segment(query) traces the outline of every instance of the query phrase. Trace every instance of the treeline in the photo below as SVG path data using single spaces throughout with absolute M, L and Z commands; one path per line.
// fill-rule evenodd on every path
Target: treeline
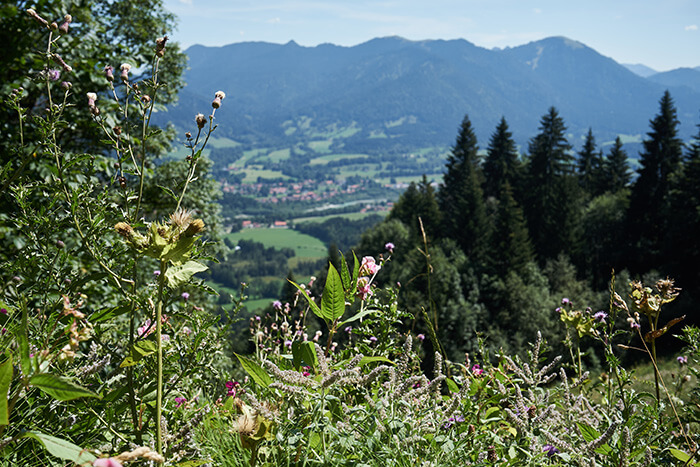
M 342 251 L 348 251 L 353 246 L 359 243 L 362 233 L 378 223 L 382 220 L 382 216 L 378 214 L 374 214 L 362 218 L 354 220 L 343 218 L 334 218 L 328 219 L 322 222 L 309 222 L 299 223 L 295 225 L 294 229 L 319 239 L 326 245 L 334 245 Z
M 679 122 L 671 96 L 667 91 L 660 100 L 660 111 L 651 121 L 636 173 L 630 168 L 628 157 L 620 138 L 605 152 L 598 148 L 592 129 L 578 152 L 566 139 L 566 123 L 553 106 L 541 119 L 538 134 L 531 139 L 526 154 L 519 155 L 504 117 L 490 138 L 484 158 L 478 155 L 479 146 L 468 116 L 464 118 L 447 164 L 444 178 L 437 190 L 426 179 L 407 188 L 385 221 L 365 233 L 357 249 L 358 254 L 386 254 L 385 243 L 395 243 L 394 253 L 377 279 L 387 283 L 401 283 L 401 305 L 415 314 L 414 330 L 426 331 L 423 310 L 435 325 L 449 358 L 461 360 L 464 352 L 477 350 L 476 332 L 483 332 L 488 346 L 522 353 L 539 330 L 555 349 L 561 349 L 562 326 L 555 310 L 565 296 L 582 309 L 589 305 L 607 311 L 608 298 L 607 287 L 613 270 L 617 271 L 618 291 L 626 296 L 628 278 L 651 274 L 675 278 L 686 303 L 673 304 L 677 310 L 697 302 L 700 279 L 700 136 L 686 145 L 677 136 Z

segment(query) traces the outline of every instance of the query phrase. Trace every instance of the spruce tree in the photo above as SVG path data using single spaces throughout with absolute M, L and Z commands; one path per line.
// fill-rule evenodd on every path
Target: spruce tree
M 447 162 L 447 169 L 438 196 L 438 202 L 442 217 L 442 237 L 454 239 L 463 252 L 473 261 L 478 262 L 482 259 L 488 228 L 481 184 L 482 175 L 477 154 L 478 149 L 477 140 L 472 128 L 469 118 L 465 116 L 461 125 L 460 132 Z
M 664 254 L 664 244 L 667 239 L 667 233 L 671 218 L 672 191 L 677 183 L 681 167 L 682 149 L 682 141 L 677 137 L 679 123 L 675 106 L 669 92 L 667 90 L 661 99 L 659 112 L 650 123 L 651 131 L 647 133 L 648 139 L 643 142 L 644 151 L 640 154 L 641 167 L 638 172 L 638 177 L 632 188 L 630 210 L 630 233 L 633 237 L 635 249 L 634 253 L 639 271 L 645 271 L 651 267 L 658 267 Z
M 501 191 L 498 202 L 498 206 L 493 230 L 490 237 L 488 258 L 489 272 L 497 277 L 504 278 L 511 270 L 517 274 L 522 274 L 527 264 L 533 260 L 533 253 L 522 209 L 515 200 L 510 184 L 506 182 Z
M 579 184 L 585 193 L 593 197 L 601 194 L 599 181 L 600 179 L 602 164 L 602 157 L 600 152 L 596 151 L 596 143 L 591 128 L 589 128 L 584 144 L 578 155 L 578 161 L 577 168 Z
M 514 187 L 518 177 L 519 177 L 520 165 L 518 158 L 518 153 L 506 120 L 502 117 L 495 131 L 491 136 L 483 169 L 485 181 L 484 186 L 484 196 L 487 198 L 491 197 L 498 198 L 506 183 Z
M 601 178 L 603 182 L 604 191 L 615 193 L 623 189 L 628 187 L 631 181 L 631 176 L 627 153 L 623 148 L 622 141 L 618 135 L 613 146 L 607 156 L 603 161 L 602 174 Z
M 574 174 L 573 158 L 570 145 L 565 136 L 566 128 L 563 120 L 556 110 L 553 106 L 541 119 L 540 133 L 531 140 L 529 147 L 529 157 L 527 169 L 527 187 L 526 202 L 524 207 L 530 234 L 536 254 L 541 261 L 555 257 L 561 253 L 576 248 L 577 234 L 579 189 Z
M 422 235 L 421 228 L 421 221 L 426 235 L 430 238 L 435 238 L 439 233 L 441 215 L 435 194 L 435 190 L 424 174 L 421 181 L 417 185 L 414 181 L 409 185 L 408 189 L 402 194 L 389 215 L 389 219 L 396 219 L 401 221 L 405 225 L 409 227 L 411 240 L 420 244 Z

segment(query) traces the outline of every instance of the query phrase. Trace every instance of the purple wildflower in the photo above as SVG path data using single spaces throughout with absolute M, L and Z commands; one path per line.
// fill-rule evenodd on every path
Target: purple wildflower
M 0 314 L 8 315 L 6 314 L 8 314 L 8 310 L 4 308 L 0 308 Z
M 352 328 L 351 326 L 347 326 L 344 330 L 346 333 L 350 333 L 352 332 Z
M 187 399 L 183 397 L 175 397 L 176 408 L 178 408 L 187 402 Z
M 421 334 L 416 335 L 416 339 L 422 341 L 424 341 L 425 337 L 425 335 L 421 333 Z
M 551 458 L 552 457 L 560 451 L 557 448 L 550 444 L 547 444 L 543 446 L 543 452 L 545 452 L 547 456 Z
M 48 78 L 52 81 L 58 81 L 60 78 L 61 73 L 60 70 L 56 69 L 49 69 L 47 75 L 48 73 Z
M 188 301 L 190 294 L 186 292 L 183 292 L 181 295 L 181 296 L 184 301 Z
M 225 385 L 227 389 L 227 396 L 235 397 L 236 396 L 236 392 L 238 388 L 241 384 L 235 381 L 226 381 Z
M 385 245 L 385 249 L 391 253 L 393 253 L 395 246 L 392 242 L 387 242 Z
M 562 298 L 561 304 L 564 305 L 571 305 L 571 303 L 569 299 L 567 298 Z
M 161 271 L 159 270 L 155 270 L 153 273 L 155 277 L 159 277 L 161 273 Z
M 680 365 L 682 365 L 687 364 L 688 360 L 688 357 L 686 356 L 680 356 L 676 358 L 678 359 L 677 360 Z
M 476 376 L 480 376 L 484 374 L 484 370 L 481 368 L 479 364 L 475 364 L 472 368 L 471 370 L 474 375 Z
M 369 340 L 372 344 L 376 343 L 378 339 L 374 336 L 371 336 L 369 339 Z
M 595 320 L 599 320 L 600 322 L 605 323 L 605 318 L 607 318 L 608 314 L 603 311 L 597 311 L 593 316 L 593 317 Z

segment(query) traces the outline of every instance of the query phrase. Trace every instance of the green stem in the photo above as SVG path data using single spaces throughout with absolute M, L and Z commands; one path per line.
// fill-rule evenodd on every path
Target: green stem
M 156 101 L 155 97 L 158 86 L 157 83 L 160 58 L 156 57 L 155 61 L 153 77 L 153 92 L 151 98 L 150 105 L 148 109 L 148 116 L 142 119 L 142 125 L 141 146 L 142 144 L 141 157 L 139 191 L 134 215 L 132 219 L 138 219 L 138 217 L 142 200 L 145 176 L 144 169 L 145 171 L 146 151 L 147 130 L 150 124 L 151 114 Z
M 157 296 L 156 317 L 156 336 L 155 336 L 157 347 L 157 376 L 156 421 L 156 430 L 157 436 L 156 445 L 156 449 L 159 454 L 163 455 L 163 440 L 162 425 L 161 421 L 162 413 L 163 377 L 162 333 L 163 292 L 165 281 L 165 274 L 167 270 L 167 261 L 161 261 L 161 275 L 159 276 Z

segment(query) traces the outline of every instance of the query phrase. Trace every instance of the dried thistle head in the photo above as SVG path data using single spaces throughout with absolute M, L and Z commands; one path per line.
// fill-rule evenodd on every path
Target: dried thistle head
M 665 303 L 675 300 L 679 294 L 681 289 L 676 287 L 675 286 L 674 280 L 667 277 L 666 279 L 662 279 L 657 281 L 655 285 L 656 288 L 661 295 Z
M 245 436 L 250 436 L 254 434 L 257 430 L 258 426 L 256 417 L 248 413 L 244 413 L 238 417 L 237 422 L 237 430 L 240 435 Z
M 182 208 L 180 208 L 174 212 L 170 216 L 170 224 L 181 229 L 187 229 L 190 224 L 192 220 L 192 212 Z
M 198 128 L 201 129 L 206 125 L 207 121 L 206 117 L 202 114 L 200 113 L 196 115 L 195 120 Z
M 201 219 L 193 219 L 187 227 L 184 233 L 184 237 L 191 237 L 200 233 L 204 230 L 205 223 Z
M 120 222 L 115 225 L 115 227 L 116 231 L 123 237 L 128 240 L 132 237 L 134 233 L 134 229 L 128 224 L 124 222 Z

